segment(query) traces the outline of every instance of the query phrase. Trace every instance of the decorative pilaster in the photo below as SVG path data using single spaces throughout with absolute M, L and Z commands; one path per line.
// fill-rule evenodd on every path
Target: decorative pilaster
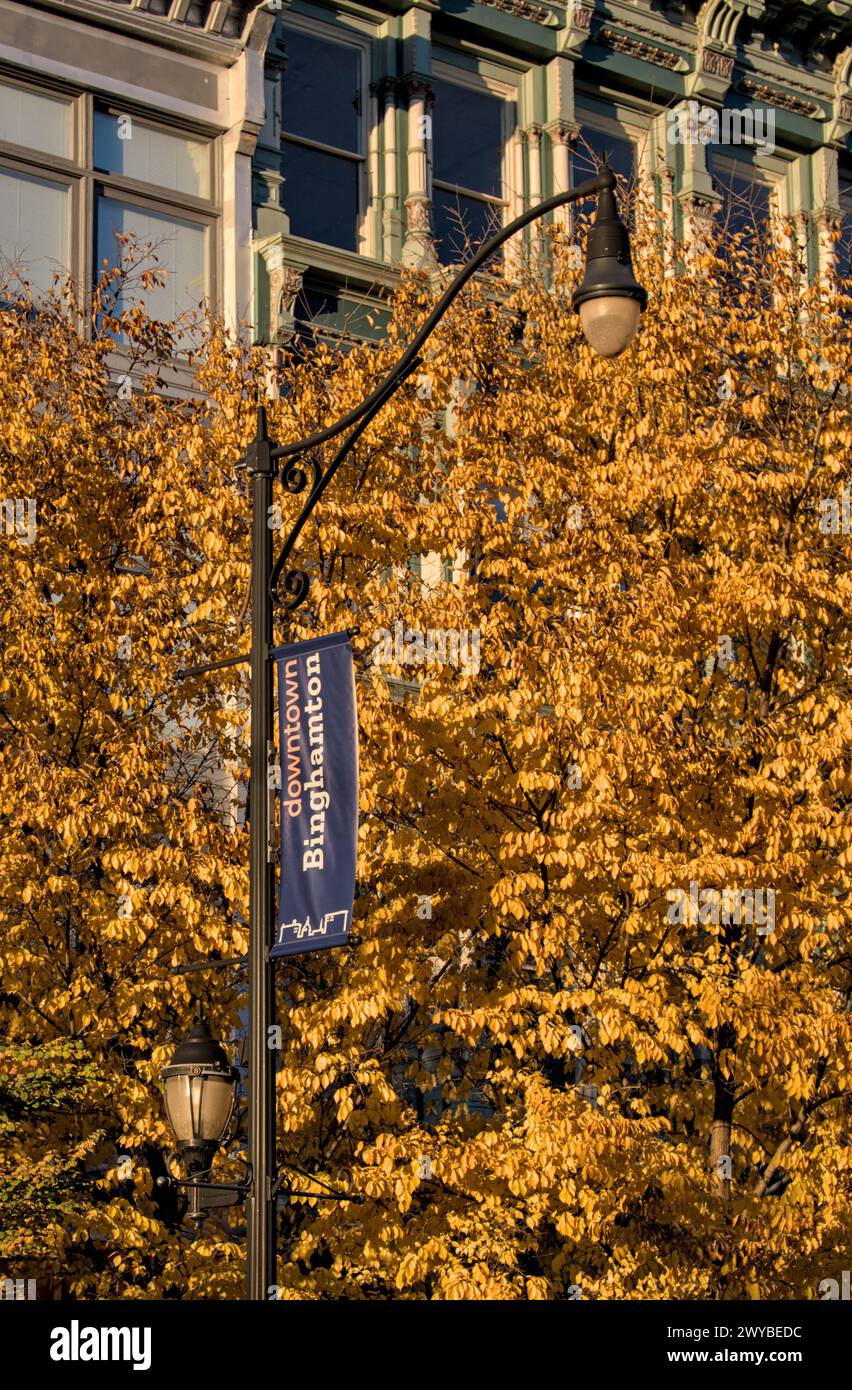
M 380 143 L 382 133 L 380 124 L 381 104 L 375 89 L 375 84 L 371 84 L 368 97 L 368 131 L 367 158 L 369 203 L 366 212 L 366 221 L 361 230 L 360 245 L 361 252 L 379 258 L 382 253 L 382 238 L 383 206 L 381 194 L 381 173 L 382 161 Z
M 834 96 L 832 118 L 827 122 L 825 130 L 826 141 L 841 146 L 847 141 L 852 131 L 852 45 L 839 54 L 834 66 Z
M 676 199 L 680 215 L 680 239 L 690 251 L 700 252 L 706 241 L 712 219 L 722 200 L 714 188 L 707 158 L 707 146 L 698 137 L 694 115 L 697 103 L 691 98 L 665 113 L 665 138 L 668 157 L 669 146 L 673 146 L 674 160 L 679 176 L 679 191 Z
M 705 0 L 697 16 L 698 39 L 694 69 L 685 78 L 686 102 L 667 113 L 669 138 L 678 130 L 677 146 L 680 163 L 680 191 L 678 198 L 681 215 L 681 236 L 690 251 L 699 251 L 704 243 L 710 221 L 721 200 L 714 190 L 706 156 L 706 145 L 699 140 L 695 131 L 697 106 L 699 101 L 717 111 L 721 108 L 733 80 L 737 30 L 743 17 L 760 18 L 765 11 L 765 0 Z
M 382 246 L 384 259 L 392 262 L 399 259 L 402 239 L 397 166 L 398 155 L 397 138 L 397 84 L 393 78 L 387 76 L 374 84 L 373 90 L 380 114 L 382 133 L 382 166 L 381 227 Z
M 258 141 L 258 150 L 254 173 L 256 216 L 256 235 L 262 237 L 290 234 L 290 225 L 284 204 L 284 178 L 281 172 L 282 98 L 281 90 L 286 66 L 286 55 L 279 33 L 275 33 L 272 38 L 264 61 L 265 120 Z
M 529 180 L 529 194 L 530 206 L 534 206 L 542 200 L 542 172 L 541 165 L 542 127 L 536 124 L 531 124 L 527 129 Z M 541 243 L 542 225 L 540 221 L 535 221 L 530 228 L 532 246 L 537 246 Z
M 825 282 L 835 263 L 836 251 L 833 237 L 841 217 L 839 182 L 839 162 L 838 151 L 834 148 L 826 146 L 815 151 L 811 157 L 811 169 L 814 211 L 813 215 L 817 248 L 818 274 Z
M 285 247 L 283 235 L 272 235 L 256 241 L 256 248 L 265 265 L 268 285 L 269 307 L 268 338 L 271 342 L 278 343 L 286 341 L 293 333 L 295 325 L 294 307 L 303 283 L 303 272 L 285 264 Z
M 674 147 L 669 140 L 670 130 L 666 113 L 660 113 L 652 122 L 641 161 L 640 193 L 647 195 L 651 213 L 655 216 L 659 229 L 667 277 L 675 274 L 677 257 L 676 197 L 675 190 L 676 172 Z M 636 214 L 640 219 L 645 217 L 641 207 Z
M 579 134 L 579 125 L 576 119 L 574 89 L 574 61 L 568 57 L 560 56 L 548 63 L 545 72 L 545 93 L 547 116 L 545 127 L 550 143 L 553 193 L 568 191 L 571 183 L 571 166 L 573 145 Z M 554 221 L 570 233 L 573 224 L 571 207 L 563 207 L 554 212 Z M 575 25 L 580 11 L 576 6 L 571 16 Z M 588 32 L 587 28 L 579 32 Z
M 400 87 L 407 97 L 407 139 L 405 225 L 401 261 L 404 266 L 432 271 L 438 266 L 433 244 L 431 206 L 432 150 L 432 110 L 434 95 L 431 84 L 431 13 L 437 6 L 434 0 L 420 0 L 401 16 L 402 56 L 400 71 L 403 75 Z
M 553 194 L 569 191 L 571 184 L 571 171 L 573 148 L 579 133 L 579 126 L 559 120 L 549 122 L 545 129 L 550 142 Z M 554 222 L 563 227 L 569 233 L 572 227 L 571 206 L 558 208 L 554 214 Z
M 274 20 L 270 13 L 254 11 L 247 23 L 243 37 L 244 49 L 238 62 L 232 70 L 229 85 L 229 109 L 231 123 L 222 140 L 221 160 L 222 234 L 230 253 L 222 259 L 221 303 L 226 321 L 237 334 L 242 335 L 247 307 L 252 303 L 254 290 L 252 242 L 253 217 L 252 200 L 252 173 L 253 159 L 264 120 L 264 55 L 272 33 Z
M 437 263 L 433 243 L 431 185 L 432 163 L 432 110 L 434 95 L 430 82 L 422 77 L 412 76 L 403 80 L 408 99 L 407 124 L 408 128 L 407 173 L 408 192 L 405 201 L 405 237 L 402 248 L 401 261 L 404 266 L 432 271 Z

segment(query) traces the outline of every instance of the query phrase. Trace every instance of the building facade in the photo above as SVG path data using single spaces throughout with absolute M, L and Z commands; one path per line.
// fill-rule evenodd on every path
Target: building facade
M 377 307 L 401 268 L 454 264 L 494 226 L 588 174 L 604 150 L 617 172 L 652 198 L 664 234 L 688 237 L 720 210 L 740 221 L 791 218 L 815 275 L 838 255 L 847 273 L 852 222 L 852 0 L 575 0 L 566 6 L 545 0 L 391 0 L 387 3 L 200 0 L 0 0 L 0 256 L 39 289 L 63 269 L 84 286 L 119 254 L 118 235 L 155 247 L 167 283 L 148 297 L 151 311 L 167 318 L 205 297 L 262 342 L 282 342 L 302 320 L 329 336 L 369 336 L 376 331 Z M 846 229 L 838 248 L 829 235 L 838 222 Z

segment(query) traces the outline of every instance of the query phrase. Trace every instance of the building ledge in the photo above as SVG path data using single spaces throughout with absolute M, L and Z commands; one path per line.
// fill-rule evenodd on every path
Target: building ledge
M 245 45 L 240 37 L 228 37 L 201 27 L 191 26 L 179 20 L 127 5 L 117 4 L 112 0 L 35 0 L 21 8 L 41 10 L 105 30 L 111 30 L 202 61 L 226 68 L 232 67 L 243 53 Z

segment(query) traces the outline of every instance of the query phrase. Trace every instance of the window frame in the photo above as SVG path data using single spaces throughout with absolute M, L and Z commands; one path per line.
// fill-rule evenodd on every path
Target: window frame
M 215 301 L 210 286 L 216 283 L 213 248 L 214 219 L 207 215 L 196 214 L 195 210 L 179 208 L 143 193 L 125 189 L 115 184 L 96 179 L 91 186 L 92 202 L 92 242 L 93 284 L 102 267 L 97 259 L 98 253 L 99 227 L 96 214 L 102 197 L 142 212 L 150 212 L 156 215 L 171 217 L 175 221 L 181 221 L 201 228 L 204 233 L 204 269 L 205 287 L 200 297 Z
M 222 182 L 219 132 L 200 123 L 176 118 L 133 101 L 119 103 L 109 96 L 59 81 L 39 81 L 0 65 L 0 83 L 20 87 L 51 98 L 67 98 L 71 107 L 71 159 L 0 140 L 0 166 L 70 186 L 69 264 L 67 268 L 83 302 L 88 303 L 100 269 L 98 254 L 97 204 L 99 194 L 168 217 L 199 224 L 205 229 L 205 285 L 203 295 L 214 307 L 218 305 L 221 254 Z M 204 142 L 209 150 L 209 195 L 208 199 L 94 167 L 94 118 L 96 109 L 117 116 L 126 115 L 142 127 Z M 81 325 L 84 332 L 90 332 L 86 319 Z
M 771 237 L 781 232 L 781 224 L 789 212 L 788 166 L 786 161 L 780 161 L 776 158 L 764 156 L 759 160 L 753 158 L 741 159 L 720 151 L 720 147 L 711 147 L 709 169 L 714 191 L 718 191 L 716 182 L 724 183 L 726 179 L 737 178 L 747 182 L 763 184 L 768 190 L 768 207 L 769 211 L 768 228 Z
M 632 190 L 635 195 L 642 183 L 642 147 L 649 134 L 647 128 L 630 122 L 616 109 L 615 114 L 600 109 L 593 103 L 593 97 L 585 98 L 585 94 L 578 93 L 575 111 L 575 119 L 580 136 L 584 128 L 592 129 L 603 137 L 629 142 L 633 149 L 634 172 Z M 570 172 L 572 187 L 593 176 L 592 171 L 584 172 L 581 180 L 576 178 L 575 162 L 577 151 L 572 146 Z
M 430 202 L 434 205 L 434 189 L 438 188 L 445 192 L 455 193 L 458 197 L 471 199 L 499 209 L 498 229 L 506 225 L 513 200 L 511 184 L 513 158 L 519 126 L 520 85 L 507 79 L 497 78 L 486 72 L 464 68 L 444 58 L 432 57 L 432 75 L 436 80 L 497 97 L 501 100 L 500 196 L 492 195 L 434 178 L 432 148 L 429 152 L 428 180 Z
M 119 107 L 115 102 L 93 96 L 90 105 L 87 134 L 87 166 L 91 168 L 94 179 L 102 181 L 108 180 L 154 191 L 156 196 L 177 206 L 207 210 L 219 201 L 214 154 L 215 141 L 187 128 L 185 124 L 173 123 L 165 119 L 158 119 L 146 112 L 137 112 L 126 107 Z M 207 175 L 210 192 L 207 197 L 178 190 L 108 170 L 99 169 L 94 162 L 95 116 L 98 112 L 117 117 L 128 116 L 142 128 L 196 141 L 207 146 L 208 162 Z
M 357 201 L 355 220 L 355 251 L 289 232 L 294 241 L 300 245 L 330 247 L 350 255 L 372 256 L 374 252 L 370 213 L 371 204 L 369 143 L 371 126 L 376 125 L 377 111 L 375 97 L 371 90 L 371 60 L 372 36 L 368 33 L 359 33 L 289 9 L 282 22 L 281 35 L 286 55 L 288 29 L 301 32 L 335 45 L 353 48 L 358 56 L 360 110 L 357 124 L 359 151 L 355 153 L 287 132 L 284 122 L 284 102 L 281 98 L 279 142 L 282 170 L 285 180 L 283 203 L 287 211 L 286 179 L 287 175 L 284 145 L 286 141 L 355 163 L 358 170 L 356 181 Z M 278 83 L 286 84 L 286 69 Z
M 14 158 L 5 153 L 5 149 L 0 147 L 0 170 L 13 174 L 19 174 L 65 187 L 68 194 L 66 213 L 67 220 L 66 233 L 69 266 L 56 268 L 55 273 L 62 277 L 70 272 L 79 285 L 78 265 L 79 239 L 79 227 L 81 219 L 81 179 L 71 171 L 47 168 L 31 159 Z M 0 246 L 0 254 L 5 259 L 5 253 Z

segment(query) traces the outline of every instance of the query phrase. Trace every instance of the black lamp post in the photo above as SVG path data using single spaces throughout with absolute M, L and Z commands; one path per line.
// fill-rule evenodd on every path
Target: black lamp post
M 247 1298 L 266 1301 L 276 1284 L 275 1217 L 277 1194 L 275 1139 L 275 1065 L 267 1040 L 274 1021 L 274 967 L 270 957 L 274 902 L 274 854 L 269 767 L 274 762 L 272 680 L 273 617 L 276 608 L 292 612 L 306 599 L 310 580 L 305 570 L 286 567 L 295 543 L 338 468 L 377 413 L 421 363 L 420 349 L 469 279 L 514 234 L 556 208 L 599 194 L 598 215 L 589 235 L 585 276 L 573 299 L 586 338 L 599 354 L 613 357 L 625 349 L 633 337 L 648 296 L 633 276 L 627 230 L 619 217 L 614 199 L 615 175 L 607 167 L 595 177 L 530 209 L 493 235 L 461 269 L 393 367 L 365 399 L 331 425 L 302 440 L 276 447 L 269 438 L 265 408 L 259 407 L 257 433 L 245 456 L 252 494 L 252 561 L 250 902 L 248 1043 L 250 1178 L 244 1188 L 247 1207 Z M 274 564 L 269 519 L 272 503 L 272 485 L 276 475 L 291 495 L 308 490 L 308 497 Z M 351 431 L 328 463 L 323 465 L 317 449 L 346 430 Z M 183 674 L 196 674 L 245 661 L 245 657 L 234 657 Z

